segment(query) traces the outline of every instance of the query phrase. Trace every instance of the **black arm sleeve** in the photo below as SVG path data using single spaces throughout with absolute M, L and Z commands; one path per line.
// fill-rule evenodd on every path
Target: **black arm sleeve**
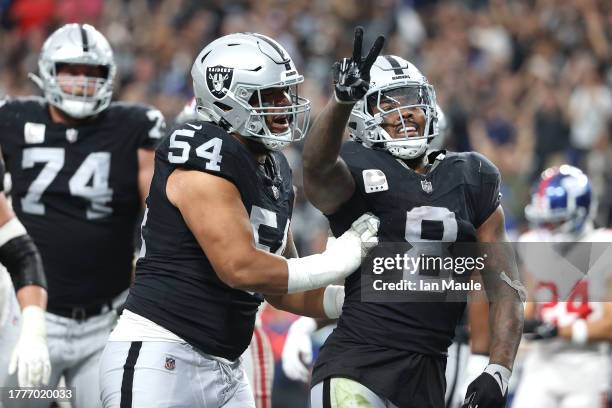
M 16 291 L 27 285 L 35 285 L 46 289 L 47 285 L 42 262 L 39 252 L 30 236 L 26 234 L 10 240 L 0 247 L 0 261 L 7 269 L 12 279 Z

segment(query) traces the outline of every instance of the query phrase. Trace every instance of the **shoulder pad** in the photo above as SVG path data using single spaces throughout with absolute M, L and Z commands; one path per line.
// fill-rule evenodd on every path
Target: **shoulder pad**
M 492 162 L 483 155 L 477 152 L 449 152 L 445 159 L 461 167 L 459 170 L 469 184 L 475 185 L 479 185 L 483 183 L 495 183 L 499 182 L 500 176 L 499 170 L 497 168 Z
M 133 134 L 141 139 L 140 143 L 141 147 L 150 148 L 154 147 L 161 138 L 165 135 L 166 129 L 166 124 L 165 119 L 161 111 L 152 106 L 138 103 L 116 102 L 112 102 L 106 110 L 107 114 L 111 120 L 115 120 L 120 123 L 127 120 L 133 129 Z
M 350 140 L 341 145 L 340 156 L 346 163 L 350 169 L 360 170 L 371 167 L 370 158 L 371 160 L 371 155 L 375 155 L 379 153 L 369 148 L 364 147 L 361 143 Z
M 0 108 L 8 109 L 13 110 L 24 109 L 41 108 L 45 106 L 46 102 L 44 98 L 37 96 L 30 96 L 26 97 L 10 97 L 0 98 Z
M 216 125 L 209 122 L 188 122 L 176 128 L 164 142 L 167 147 L 167 158 L 168 162 L 178 167 L 211 173 L 226 178 L 235 183 L 242 177 L 248 177 L 249 165 L 253 160 L 246 149 L 240 142 Z

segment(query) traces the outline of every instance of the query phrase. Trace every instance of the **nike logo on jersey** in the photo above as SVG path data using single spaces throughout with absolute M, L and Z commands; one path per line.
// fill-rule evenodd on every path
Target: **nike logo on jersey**
M 24 139 L 26 144 L 34 144 L 43 143 L 45 138 L 46 125 L 38 123 L 26 122 L 24 126 Z
M 186 125 L 187 125 L 193 128 L 193 129 L 198 130 L 202 129 L 202 125 L 197 126 L 189 123 L 186 123 Z
M 376 192 L 387 191 L 389 188 L 385 174 L 381 170 L 377 169 L 367 169 L 362 172 L 364 183 L 365 193 L 374 193 Z

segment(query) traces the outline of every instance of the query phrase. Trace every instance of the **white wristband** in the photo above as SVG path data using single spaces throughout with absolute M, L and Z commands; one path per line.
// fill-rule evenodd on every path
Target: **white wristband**
M 502 395 L 506 395 L 508 388 L 508 383 L 512 372 L 507 368 L 501 365 L 497 364 L 490 364 L 485 368 L 484 372 L 492 376 L 498 384 L 500 388 Z
M 588 341 L 588 330 L 587 323 L 584 319 L 580 319 L 573 323 L 571 330 L 571 338 L 572 342 L 579 345 L 585 345 Z
M 342 312 L 342 307 L 344 302 L 345 292 L 343 286 L 334 285 L 330 285 L 325 288 L 323 299 L 323 306 L 324 312 L 327 317 L 331 319 L 335 319 L 339 318 Z

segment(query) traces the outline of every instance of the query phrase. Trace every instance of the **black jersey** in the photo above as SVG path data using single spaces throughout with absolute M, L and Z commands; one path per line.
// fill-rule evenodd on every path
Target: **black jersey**
M 152 149 L 160 138 L 164 123 L 162 114 L 156 109 L 138 104 L 114 103 L 92 120 L 73 128 L 52 121 L 47 104 L 41 97 L 0 100 L 0 145 L 7 168 L 12 177 L 12 203 L 17 215 L 33 239 L 41 254 L 48 283 L 49 310 L 88 306 L 105 303 L 129 286 L 133 265 L 135 224 L 141 207 L 138 184 L 138 153 L 139 148 Z
M 418 174 L 386 151 L 365 148 L 361 144 L 351 141 L 344 144 L 341 150 L 341 156 L 348 166 L 355 181 L 357 191 L 335 214 L 328 216 L 332 232 L 337 236 L 347 230 L 353 220 L 366 211 L 380 217 L 379 239 L 380 243 L 417 242 L 423 239 L 451 242 L 467 242 L 476 240 L 476 229 L 498 208 L 500 177 L 496 167 L 480 154 L 468 153 L 432 152 L 429 157 L 432 166 L 426 175 Z M 360 367 L 360 353 L 375 353 L 376 348 L 388 359 L 388 350 L 396 350 L 398 357 L 406 353 L 419 353 L 443 357 L 452 341 L 455 327 L 465 308 L 465 302 L 429 302 L 369 303 L 360 301 L 361 276 L 358 271 L 345 280 L 346 298 L 338 326 L 327 340 L 317 360 L 313 376 L 313 385 L 332 375 L 342 375 L 358 380 L 401 406 L 409 406 L 410 397 L 402 393 L 400 385 L 404 378 L 388 376 L 413 375 L 407 367 L 405 373 L 396 367 L 385 375 L 385 361 L 379 361 L 371 367 Z
M 219 127 L 209 122 L 193 122 L 182 125 L 160 144 L 156 154 L 154 175 L 147 203 L 146 217 L 142 228 L 143 250 L 137 263 L 136 278 L 127 300 L 126 308 L 166 328 L 203 352 L 233 360 L 239 357 L 247 347 L 252 337 L 256 312 L 263 299 L 262 295 L 231 288 L 219 279 L 209 260 L 183 219 L 179 210 L 171 204 L 166 195 L 166 186 L 169 175 L 177 168 L 201 171 L 222 177 L 233 183 L 241 194 L 242 203 L 250 217 L 256 244 L 260 248 L 280 255 L 285 248 L 294 197 L 290 168 L 282 153 L 270 152 L 265 160 L 270 172 L 265 171 L 242 143 Z M 210 214 L 207 218 L 200 220 L 204 224 L 215 223 L 215 214 Z

